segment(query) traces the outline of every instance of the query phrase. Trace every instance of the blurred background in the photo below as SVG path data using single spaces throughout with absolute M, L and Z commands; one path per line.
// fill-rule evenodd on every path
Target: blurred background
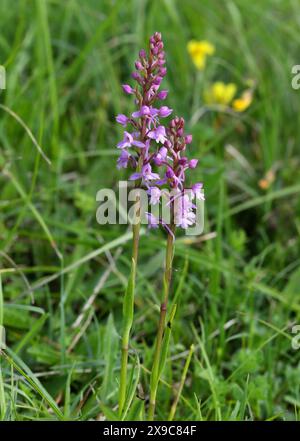
M 128 178 L 128 171 L 116 169 L 117 147 L 122 132 L 115 122 L 115 114 L 133 111 L 133 101 L 122 92 L 121 83 L 131 83 L 130 76 L 139 48 L 146 47 L 149 36 L 156 31 L 162 32 L 166 52 L 168 73 L 162 86 L 170 91 L 166 104 L 186 119 L 188 132 L 194 135 L 188 156 L 200 159 L 195 179 L 203 181 L 206 195 L 204 235 L 197 237 L 179 236 L 176 245 L 172 298 L 178 305 L 172 331 L 171 345 L 157 410 L 160 420 L 167 417 L 190 345 L 194 343 L 196 348 L 175 417 L 182 420 L 205 419 L 268 419 L 295 420 L 300 416 L 299 351 L 293 346 L 293 326 L 300 324 L 299 193 L 299 103 L 300 91 L 292 88 L 292 67 L 300 63 L 300 5 L 298 0 L 201 0 L 127 0 L 68 0 L 64 2 L 53 0 L 1 0 L 0 5 L 0 63 L 6 69 L 6 89 L 0 91 L 0 221 L 2 293 L 0 297 L 0 322 L 5 326 L 7 344 L 0 377 L 1 419 L 58 419 L 55 406 L 61 407 L 66 419 L 113 418 L 112 410 L 117 402 L 122 299 L 130 266 L 130 235 L 125 225 L 101 226 L 96 223 L 96 192 L 103 187 L 116 189 L 119 180 Z M 158 315 L 164 254 L 165 232 L 156 230 L 142 234 L 131 359 L 140 358 L 138 390 L 131 419 L 142 418 L 141 400 L 147 404 L 149 375 Z

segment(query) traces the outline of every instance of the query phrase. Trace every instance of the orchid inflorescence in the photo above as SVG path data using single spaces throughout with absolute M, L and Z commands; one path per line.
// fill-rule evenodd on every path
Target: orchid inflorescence
M 203 183 L 196 183 L 189 188 L 185 186 L 185 172 L 189 169 L 194 169 L 199 161 L 195 159 L 190 160 L 182 154 L 186 151 L 186 146 L 192 142 L 192 136 L 184 133 L 185 122 L 183 118 L 176 117 L 167 125 L 162 124 L 161 119 L 170 116 L 173 110 L 166 106 L 155 107 L 156 102 L 165 100 L 168 94 L 168 90 L 159 90 L 162 80 L 166 74 L 164 46 L 160 33 L 156 32 L 149 40 L 149 56 L 144 49 L 139 52 L 139 58 L 135 63 L 136 70 L 131 74 L 137 85 L 133 87 L 127 84 L 123 85 L 124 92 L 135 96 L 136 111 L 129 117 L 123 114 L 119 114 L 116 119 L 124 128 L 130 126 L 130 131 L 124 130 L 123 140 L 116 145 L 122 151 L 117 162 L 117 168 L 125 168 L 130 167 L 136 171 L 128 179 L 138 182 L 147 189 L 151 205 L 159 204 L 162 197 L 166 197 L 166 204 L 173 205 L 173 224 L 184 229 L 195 223 L 195 206 L 192 202 L 193 198 L 204 199 L 202 191 Z M 158 218 L 147 212 L 149 227 L 157 227 L 160 223 L 170 232 L 169 228 L 162 218 Z
M 137 222 L 132 223 L 133 242 L 132 262 L 130 275 L 123 303 L 123 319 L 122 352 L 119 395 L 119 415 L 121 419 L 124 415 L 125 403 L 127 395 L 127 374 L 129 339 L 134 317 L 134 302 L 136 271 L 137 266 L 142 208 L 141 197 L 141 187 L 147 190 L 146 200 L 151 205 L 162 210 L 168 207 L 170 216 L 167 221 L 159 212 L 155 217 L 152 213 L 146 213 L 149 227 L 157 227 L 161 224 L 167 231 L 163 293 L 161 302 L 159 323 L 150 378 L 149 411 L 149 420 L 153 419 L 155 414 L 156 398 L 160 377 L 164 363 L 163 351 L 167 352 L 167 346 L 163 347 L 163 340 L 167 317 L 167 307 L 171 281 L 174 250 L 175 228 L 179 227 L 186 229 L 190 226 L 196 224 L 196 206 L 193 202 L 194 197 L 203 201 L 202 183 L 196 183 L 188 188 L 186 184 L 186 170 L 195 169 L 198 163 L 198 159 L 189 159 L 185 154 L 186 147 L 192 142 L 192 135 L 185 134 L 185 120 L 181 117 L 175 117 L 167 124 L 162 123 L 162 119 L 169 117 L 174 110 L 165 105 L 156 105 L 157 101 L 164 101 L 168 94 L 168 90 L 160 90 L 161 83 L 166 74 L 164 46 L 160 33 L 156 32 L 150 39 L 148 55 L 144 49 L 139 52 L 139 58 L 135 63 L 136 70 L 131 74 L 135 82 L 135 87 L 125 84 L 123 88 L 124 92 L 135 97 L 136 109 L 129 117 L 120 113 L 116 118 L 117 122 L 124 127 L 123 139 L 117 144 L 117 148 L 122 150 L 117 162 L 117 168 L 130 168 L 133 172 L 129 179 L 134 182 L 137 192 L 138 211 Z

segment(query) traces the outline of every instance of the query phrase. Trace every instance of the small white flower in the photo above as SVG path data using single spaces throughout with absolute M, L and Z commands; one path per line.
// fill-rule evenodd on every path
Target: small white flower
M 151 205 L 155 205 L 160 202 L 159 201 L 161 196 L 161 190 L 157 187 L 150 187 L 149 191 L 148 192 L 150 196 L 150 203 Z

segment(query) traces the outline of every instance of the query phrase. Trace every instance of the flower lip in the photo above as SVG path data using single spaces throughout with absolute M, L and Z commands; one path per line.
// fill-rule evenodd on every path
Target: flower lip
M 124 136 L 122 141 L 117 144 L 117 147 L 122 149 L 127 147 L 131 147 L 131 143 L 133 142 L 133 138 L 131 134 L 129 132 L 125 131 L 124 132 Z
M 132 174 L 129 179 L 131 180 L 135 180 L 142 179 L 146 184 L 148 181 L 157 180 L 161 177 L 156 173 L 153 173 L 152 170 L 151 165 L 148 163 L 143 166 L 141 172 L 137 172 Z
M 123 168 L 127 168 L 128 163 L 130 156 L 126 149 L 125 151 L 125 149 L 122 150 L 117 162 L 117 168 L 119 169 Z
M 166 140 L 166 134 L 165 127 L 160 125 L 156 129 L 152 130 L 148 133 L 148 137 L 155 140 L 157 143 L 161 143 L 163 144 Z
M 145 146 L 146 145 L 142 142 L 135 139 L 134 139 L 133 135 L 126 131 L 124 131 L 124 137 L 122 141 L 117 144 L 117 148 L 123 149 L 125 148 L 134 146 L 140 148 L 144 148 Z
M 156 109 L 152 107 L 146 106 L 148 105 L 143 105 L 139 110 L 132 113 L 132 117 L 135 118 L 137 118 L 145 116 L 149 116 L 153 117 L 157 115 L 159 111 Z
M 151 205 L 155 205 L 159 202 L 161 195 L 161 190 L 157 187 L 154 186 L 149 188 L 147 193 L 150 195 L 150 203 Z
M 203 187 L 203 183 L 199 182 L 200 183 L 195 183 L 191 188 L 191 197 L 193 198 L 195 197 L 200 200 L 205 200 L 205 197 L 203 192 L 202 191 Z
M 156 165 L 162 165 L 165 160 L 167 157 L 167 155 L 168 151 L 166 147 L 162 147 L 154 157 L 153 160 Z

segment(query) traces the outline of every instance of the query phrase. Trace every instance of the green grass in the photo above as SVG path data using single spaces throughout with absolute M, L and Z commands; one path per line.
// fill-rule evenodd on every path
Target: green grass
M 114 115 L 132 110 L 131 100 L 123 95 L 120 85 L 128 80 L 136 54 L 154 31 L 162 31 L 167 54 L 168 75 L 165 84 L 169 90 L 168 105 L 187 120 L 193 139 L 190 156 L 200 158 L 197 178 L 205 182 L 206 204 L 204 236 L 197 238 L 182 237 L 177 239 L 171 304 L 176 299 L 177 307 L 169 338 L 169 351 L 157 399 L 157 419 L 167 419 L 180 390 L 174 419 L 185 420 L 296 420 L 300 419 L 299 352 L 291 348 L 292 326 L 300 322 L 300 241 L 299 92 L 291 88 L 291 67 L 299 63 L 300 25 L 299 3 L 295 0 L 224 0 L 99 1 L 1 0 L 0 5 L 0 63 L 7 68 L 7 89 L 0 92 L 0 222 L 2 294 L 0 298 L 0 325 L 3 317 L 8 347 L 1 357 L 0 384 L 0 415 L 2 420 L 116 419 L 117 411 L 122 321 L 122 300 L 131 263 L 130 235 L 125 225 L 99 226 L 95 220 L 97 191 L 104 187 L 116 188 L 119 178 L 126 179 L 127 173 L 115 170 L 116 145 L 122 133 L 114 122 Z M 130 389 L 126 403 L 125 419 L 144 419 L 148 403 L 149 370 L 152 364 L 162 281 L 165 233 L 156 231 L 142 233 L 136 290 L 135 314 L 130 353 Z M 202 93 L 211 81 L 234 81 L 242 92 L 249 77 L 257 83 L 250 110 L 238 115 L 203 110 Z M 185 48 L 190 38 L 207 39 L 216 46 L 216 54 L 209 59 L 205 73 L 198 75 Z M 266 191 L 257 184 L 271 168 L 275 170 L 275 181 Z M 191 344 L 195 351 L 189 360 Z M 187 359 L 191 363 L 185 373 Z

